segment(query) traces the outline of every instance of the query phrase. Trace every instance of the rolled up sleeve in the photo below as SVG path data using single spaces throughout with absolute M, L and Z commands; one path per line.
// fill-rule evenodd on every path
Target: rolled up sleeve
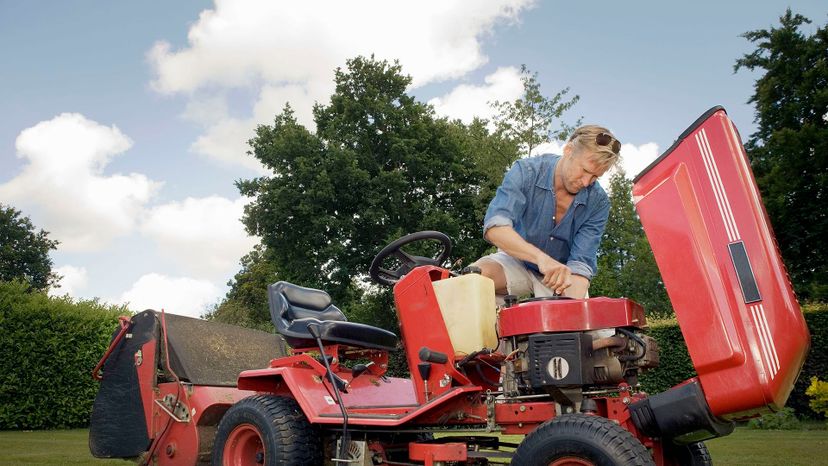
M 486 233 L 490 228 L 498 226 L 508 226 L 513 227 L 516 220 L 522 216 L 525 209 L 527 200 L 524 190 L 524 185 L 526 181 L 524 169 L 518 161 L 510 169 L 505 176 L 503 181 L 489 205 L 484 220 L 483 230 L 484 238 Z
M 592 212 L 590 216 L 578 230 L 574 237 L 571 247 L 567 265 L 574 274 L 580 275 L 590 280 L 597 272 L 597 252 L 607 223 L 610 207 L 609 199 L 603 198 L 600 206 Z

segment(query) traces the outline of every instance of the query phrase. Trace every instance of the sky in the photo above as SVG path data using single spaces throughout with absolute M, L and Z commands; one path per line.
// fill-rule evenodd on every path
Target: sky
M 247 235 L 239 219 L 248 200 L 240 196 L 233 182 L 268 174 L 246 151 L 256 124 L 268 124 L 288 101 L 302 124 L 314 129 L 310 111 L 314 102 L 326 103 L 333 89 L 333 70 L 357 54 L 398 61 L 413 80 L 409 93 L 442 115 L 465 120 L 492 115 L 487 102 L 514 100 L 522 90 L 518 70 L 523 64 L 536 73 L 545 95 L 567 88 L 581 99 L 564 119 L 605 125 L 622 141 L 623 168 L 631 178 L 664 151 L 683 130 L 708 108 L 722 104 L 745 138 L 755 130 L 753 107 L 748 103 L 758 72 L 733 72 L 734 61 L 754 48 L 740 33 L 776 25 L 787 7 L 815 21 L 804 33 L 825 22 L 828 9 L 824 1 L 581 1 L 309 1 L 195 0 L 124 2 L 0 1 L 0 203 L 15 207 L 61 244 L 51 255 L 62 286 L 51 293 L 127 305 L 135 311 L 151 308 L 197 317 L 223 297 L 241 259 L 259 240 Z

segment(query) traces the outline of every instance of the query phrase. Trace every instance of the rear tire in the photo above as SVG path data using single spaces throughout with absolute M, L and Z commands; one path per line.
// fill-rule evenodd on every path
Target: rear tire
M 706 445 L 702 442 L 700 442 L 684 445 L 665 445 L 665 456 L 670 459 L 676 464 L 680 466 L 713 466 L 712 459 Z
M 296 401 L 291 398 L 271 395 L 256 395 L 244 399 L 230 407 L 219 423 L 213 449 L 212 462 L 213 466 L 250 466 L 259 465 L 274 466 L 287 465 L 298 466 L 310 465 L 314 466 L 322 464 L 322 446 L 320 437 L 303 413 Z
M 564 414 L 544 423 L 524 439 L 515 452 L 512 464 L 523 466 L 654 466 L 654 460 L 646 448 L 628 431 L 606 418 L 581 414 Z

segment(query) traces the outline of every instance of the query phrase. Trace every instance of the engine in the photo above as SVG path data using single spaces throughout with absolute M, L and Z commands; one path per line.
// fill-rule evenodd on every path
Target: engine
M 517 396 L 543 394 L 550 394 L 561 401 L 578 402 L 583 391 L 617 385 L 623 381 L 635 387 L 639 373 L 658 365 L 659 357 L 657 341 L 635 330 L 616 328 L 581 332 L 539 333 L 513 337 L 505 339 L 506 358 L 501 367 L 502 387 L 506 396 Z

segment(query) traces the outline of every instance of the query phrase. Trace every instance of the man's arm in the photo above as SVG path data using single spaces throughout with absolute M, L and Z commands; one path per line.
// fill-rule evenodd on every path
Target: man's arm
M 535 246 L 525 240 L 510 226 L 493 226 L 486 230 L 484 238 L 512 257 L 534 263 L 538 266 L 539 271 L 544 275 L 542 283 L 559 294 L 563 294 L 573 284 L 571 270 L 565 265 L 555 260 Z M 583 297 L 589 284 L 588 280 L 584 279 L 587 283 L 581 295 Z
M 572 274 L 571 277 L 571 286 L 567 287 L 563 295 L 569 297 L 576 299 L 581 299 L 585 298 L 590 285 L 590 280 L 585 277 L 580 275 Z

